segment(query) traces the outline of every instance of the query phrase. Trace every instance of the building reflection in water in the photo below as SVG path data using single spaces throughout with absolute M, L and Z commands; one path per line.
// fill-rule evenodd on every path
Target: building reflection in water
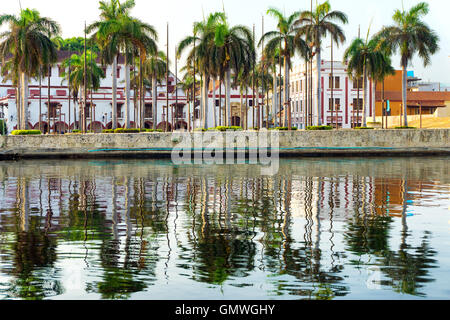
M 408 208 L 418 204 L 431 207 L 436 195 L 448 198 L 448 184 L 435 169 L 447 170 L 446 161 L 424 162 L 420 165 L 400 159 L 391 161 L 363 160 L 330 161 L 318 160 L 281 162 L 279 175 L 262 178 L 254 166 L 222 167 L 176 167 L 164 162 L 141 161 L 119 162 L 66 162 L 35 165 L 27 162 L 1 165 L 0 254 L 0 297 L 32 299 L 48 298 L 71 292 L 64 284 L 66 268 L 71 262 L 78 266 L 80 293 L 99 295 L 103 299 L 127 299 L 137 293 L 148 292 L 147 298 L 153 299 L 152 288 L 162 281 L 168 285 L 177 281 L 197 283 L 220 288 L 228 285 L 238 289 L 259 288 L 251 276 L 261 273 L 267 277 L 266 296 L 286 295 L 310 299 L 331 299 L 350 295 L 354 284 L 349 279 L 350 270 L 374 266 L 379 267 L 382 274 L 377 285 L 395 292 L 426 297 L 425 284 L 434 281 L 430 271 L 437 267 L 436 252 L 430 245 L 431 232 L 427 231 L 420 235 L 414 234 L 408 229 Z M 401 221 L 401 233 L 398 242 L 392 234 L 397 221 Z M 421 242 L 408 241 L 419 236 Z

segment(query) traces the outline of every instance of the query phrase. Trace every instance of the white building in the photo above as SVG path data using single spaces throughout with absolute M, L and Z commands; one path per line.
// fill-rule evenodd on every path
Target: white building
M 75 103 L 70 97 L 67 82 L 61 77 L 62 71 L 61 65 L 73 52 L 58 52 L 58 62 L 51 68 L 50 77 L 50 111 L 47 107 L 48 101 L 48 78 L 46 74 L 41 78 L 41 90 L 39 84 L 39 79 L 30 79 L 29 88 L 29 103 L 28 116 L 30 129 L 40 129 L 44 132 L 48 132 L 48 126 L 53 131 L 61 132 L 79 127 L 80 111 L 78 107 L 79 97 Z M 197 88 L 197 100 L 195 110 L 191 101 L 188 107 L 186 93 L 181 89 L 175 90 L 176 80 L 172 71 L 169 75 L 168 94 L 165 79 L 158 84 L 157 93 L 158 98 L 157 129 L 165 129 L 167 120 L 169 131 L 174 125 L 174 129 L 187 129 L 189 119 L 191 119 L 191 128 L 203 127 L 199 119 L 200 115 L 200 105 L 199 88 Z M 99 132 L 112 127 L 112 66 L 104 68 L 106 78 L 101 80 L 100 88 L 91 94 L 88 89 L 86 113 L 87 121 L 87 129 Z M 16 90 L 9 81 L 2 82 L 5 74 L 0 73 L 0 117 L 6 121 L 8 133 L 17 128 Z M 216 125 L 224 124 L 222 113 L 225 107 L 225 88 L 222 84 L 221 97 L 218 83 L 216 89 L 216 100 L 214 104 L 212 86 L 209 92 L 208 117 L 207 128 L 213 127 L 214 121 L 213 105 L 216 105 Z M 117 71 L 118 78 L 117 103 L 118 127 L 125 127 L 125 92 L 124 88 L 125 78 L 124 59 L 120 56 Z M 240 113 L 241 107 L 239 89 L 233 88 L 231 94 L 232 113 L 233 125 L 242 126 L 245 115 Z M 152 103 L 152 93 L 148 91 L 145 96 L 144 123 L 146 128 L 152 128 L 154 123 Z M 134 90 L 130 91 L 130 117 L 131 127 L 135 127 L 139 123 L 138 102 L 134 106 Z M 249 108 L 248 127 L 252 127 L 253 118 L 252 113 L 253 99 L 250 89 L 247 99 Z M 41 119 L 39 119 L 39 110 L 41 110 Z M 218 109 L 221 104 L 222 114 Z M 244 104 L 241 110 L 245 110 Z
M 358 126 L 362 125 L 362 119 L 363 89 L 362 79 L 358 81 L 352 81 L 348 75 L 346 65 L 339 61 L 334 62 L 322 60 L 321 79 L 321 116 L 322 124 L 331 125 L 332 122 L 336 124 L 336 108 L 331 106 L 337 106 L 337 117 L 339 128 L 352 128 L 352 124 Z M 290 80 L 290 97 L 292 101 L 291 109 L 293 126 L 300 128 L 304 128 L 305 113 L 306 107 L 306 68 L 305 63 L 294 67 L 291 73 Z M 366 117 L 372 117 L 375 109 L 375 84 L 369 79 L 367 83 L 367 104 L 368 108 Z M 313 120 L 316 125 L 317 122 L 317 109 L 316 105 L 317 97 L 317 71 L 316 64 L 314 61 L 313 66 L 312 88 L 313 96 Z M 359 101 L 360 107 L 358 119 L 358 88 L 359 86 Z M 332 79 L 333 73 L 334 84 Z

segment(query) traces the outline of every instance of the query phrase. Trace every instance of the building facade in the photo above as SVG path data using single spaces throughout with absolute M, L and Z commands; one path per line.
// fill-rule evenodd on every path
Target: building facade
M 330 125 L 338 123 L 339 128 L 351 128 L 357 126 L 361 126 L 363 117 L 363 79 L 353 80 L 348 75 L 346 65 L 339 61 L 330 61 L 322 60 L 321 67 L 321 119 L 322 124 Z M 300 128 L 305 127 L 307 93 L 312 91 L 312 113 L 313 123 L 317 125 L 317 71 L 316 64 L 314 61 L 312 73 L 312 89 L 309 80 L 306 84 L 307 77 L 306 74 L 306 65 L 302 64 L 295 66 L 292 71 L 290 78 L 290 91 L 292 120 L 293 126 Z M 372 117 L 374 112 L 375 102 L 375 86 L 371 79 L 367 80 L 367 104 L 366 117 Z M 359 104 L 358 101 L 358 91 L 359 93 Z

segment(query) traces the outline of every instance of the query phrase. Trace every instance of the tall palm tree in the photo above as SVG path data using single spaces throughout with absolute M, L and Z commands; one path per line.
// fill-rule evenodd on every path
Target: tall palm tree
M 134 0 L 128 0 L 122 4 L 117 0 L 110 0 L 110 3 L 101 2 L 100 8 L 102 11 L 101 20 L 90 25 L 87 29 L 88 34 L 95 31 L 95 36 L 102 51 L 102 58 L 107 63 L 113 63 L 113 81 L 116 81 L 116 72 L 115 63 L 119 54 L 123 55 L 125 59 L 125 94 L 126 98 L 125 107 L 125 127 L 129 129 L 130 125 L 130 64 L 135 56 L 139 55 L 143 62 L 148 54 L 156 53 L 157 47 L 156 43 L 158 36 L 154 27 L 130 16 L 129 12 L 135 5 Z M 114 92 L 114 83 L 113 86 L 113 99 L 115 95 Z M 113 101 L 113 113 L 114 111 L 115 102 Z M 113 126 L 115 125 L 113 118 Z
M 96 29 L 95 39 L 101 51 L 102 62 L 109 65 L 112 65 L 112 129 L 117 129 L 117 80 L 118 58 L 120 51 L 119 44 L 116 37 L 111 34 L 111 30 L 115 30 L 120 26 L 120 17 L 129 15 L 130 10 L 135 6 L 134 0 L 128 0 L 122 3 L 118 0 L 109 0 L 109 2 L 105 1 L 99 1 L 100 20 L 92 24 L 87 28 L 87 32 L 90 33 Z
M 142 64 L 142 76 L 146 79 L 151 80 L 152 93 L 153 121 L 153 130 L 154 128 L 156 131 L 158 118 L 157 117 L 157 105 L 158 99 L 157 86 L 164 78 L 166 74 L 168 66 L 167 58 L 164 52 L 158 50 L 157 54 L 150 55 Z
M 242 71 L 244 76 L 249 73 L 252 69 L 256 59 L 256 53 L 254 43 L 254 38 L 252 33 L 248 27 L 240 25 L 231 27 L 226 20 L 217 26 L 214 38 L 214 56 L 216 57 L 219 73 L 225 75 L 225 93 L 226 97 L 225 101 L 226 117 L 226 125 L 230 126 L 232 122 L 231 103 L 231 73 L 238 74 Z
M 28 125 L 28 87 L 29 77 L 39 74 L 40 65 L 50 64 L 57 60 L 57 54 L 55 46 L 49 37 L 59 34 L 60 28 L 56 22 L 48 18 L 41 17 L 39 12 L 34 9 L 25 9 L 21 11 L 19 16 L 5 14 L 0 16 L 0 27 L 9 22 L 9 29 L 0 35 L 0 53 L 2 57 L 2 65 L 5 65 L 5 61 L 9 58 L 12 62 L 11 67 L 13 72 L 18 74 L 18 83 L 21 88 L 22 106 L 17 109 L 21 115 L 21 122 L 18 126 L 19 129 L 27 129 Z
M 322 125 L 321 104 L 321 94 L 322 90 L 321 81 L 321 57 L 322 39 L 329 35 L 335 43 L 339 44 L 345 42 L 345 36 L 341 27 L 333 21 L 336 21 L 345 24 L 349 21 L 346 14 L 340 11 L 331 11 L 331 6 L 328 0 L 316 7 L 315 10 L 302 12 L 299 19 L 295 22 L 298 27 L 298 35 L 302 36 L 306 36 L 306 40 L 311 46 L 315 48 L 317 80 L 317 90 L 316 94 L 317 108 L 317 124 Z
M 100 88 L 101 79 L 105 78 L 105 74 L 103 70 L 96 62 L 97 58 L 97 54 L 88 50 L 85 57 L 84 53 L 81 55 L 74 54 L 69 58 L 64 61 L 62 65 L 64 69 L 61 75 L 64 79 L 63 82 L 66 81 L 71 85 L 75 101 L 79 93 L 81 93 L 80 98 L 84 96 L 84 88 L 91 88 L 95 91 Z M 88 75 L 86 78 L 86 86 L 85 83 L 85 60 L 86 62 L 86 74 Z
M 369 28 L 366 39 L 356 38 L 353 41 L 344 53 L 344 63 L 348 64 L 348 73 L 351 75 L 355 70 L 358 75 L 362 70 L 363 80 L 363 127 L 367 127 L 367 80 L 370 74 L 373 80 L 373 77 L 377 72 L 378 68 L 385 62 L 383 52 L 377 49 L 378 45 L 377 39 L 369 39 L 370 28 Z
M 289 91 L 291 60 L 297 51 L 299 52 L 301 56 L 304 56 L 307 49 L 307 44 L 301 37 L 297 37 L 298 29 L 296 22 L 299 17 L 300 17 L 301 13 L 297 11 L 292 14 L 288 17 L 284 15 L 281 11 L 275 8 L 270 8 L 267 12 L 267 14 L 271 15 L 278 20 L 277 29 L 276 31 L 270 31 L 264 34 L 260 40 L 259 45 L 267 42 L 265 50 L 267 56 L 275 56 L 277 51 L 281 52 L 284 62 L 284 104 L 289 103 L 289 97 L 290 89 Z M 288 116 L 288 112 L 287 108 L 284 108 L 284 123 L 287 127 Z M 281 111 L 281 105 L 280 107 L 280 113 Z
M 421 2 L 408 11 L 402 10 L 396 10 L 392 18 L 395 24 L 383 28 L 377 35 L 382 40 L 380 46 L 386 46 L 391 53 L 399 51 L 401 57 L 402 75 L 402 99 L 404 119 L 404 125 L 408 127 L 407 110 L 407 68 L 416 52 L 423 61 L 424 66 L 431 64 L 431 55 L 435 54 L 439 49 L 439 38 L 435 31 L 430 28 L 421 18 L 429 13 L 429 6 L 426 2 Z
M 191 48 L 187 58 L 187 65 L 195 65 L 197 71 L 202 75 L 201 102 L 201 123 L 204 128 L 208 128 L 208 88 L 211 77 L 215 77 L 220 75 L 220 62 L 215 41 L 215 36 L 218 31 L 220 26 L 225 25 L 226 21 L 225 13 L 217 12 L 216 13 L 212 13 L 205 19 L 203 21 L 194 23 L 193 30 L 193 34 L 181 40 L 177 47 L 177 56 L 180 56 L 187 48 Z

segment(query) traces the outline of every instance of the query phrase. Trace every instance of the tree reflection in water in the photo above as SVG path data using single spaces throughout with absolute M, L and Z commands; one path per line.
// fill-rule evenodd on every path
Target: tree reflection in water
M 165 162 L 132 161 L 126 162 L 71 162 L 38 166 L 23 164 L 6 168 L 0 164 L 0 198 L 4 206 L 0 209 L 1 255 L 0 283 L 4 274 L 9 280 L 5 287 L 3 282 L 0 297 L 30 299 L 41 299 L 71 293 L 64 285 L 59 264 L 68 258 L 67 248 L 81 248 L 86 278 L 82 280 L 84 292 L 106 299 L 128 299 L 139 293 L 147 292 L 146 298 L 161 298 L 152 296 L 152 287 L 171 284 L 180 276 L 189 282 L 215 288 L 231 287 L 240 290 L 264 288 L 267 297 L 287 295 L 309 299 L 332 299 L 349 295 L 355 282 L 348 277 L 355 268 L 379 267 L 383 276 L 378 285 L 385 289 L 408 295 L 427 296 L 425 284 L 435 281 L 430 270 L 437 267 L 437 251 L 432 248 L 430 230 L 419 235 L 408 229 L 408 208 L 412 190 L 421 194 L 427 179 L 435 179 L 419 201 L 428 198 L 441 175 L 430 176 L 429 167 L 440 167 L 434 160 L 417 163 L 348 160 L 344 161 L 282 161 L 279 174 L 272 177 L 262 177 L 255 166 L 175 167 Z M 394 233 L 396 224 L 402 226 L 398 239 Z M 407 170 L 398 175 L 398 167 L 407 165 Z M 411 241 L 420 236 L 420 245 Z

